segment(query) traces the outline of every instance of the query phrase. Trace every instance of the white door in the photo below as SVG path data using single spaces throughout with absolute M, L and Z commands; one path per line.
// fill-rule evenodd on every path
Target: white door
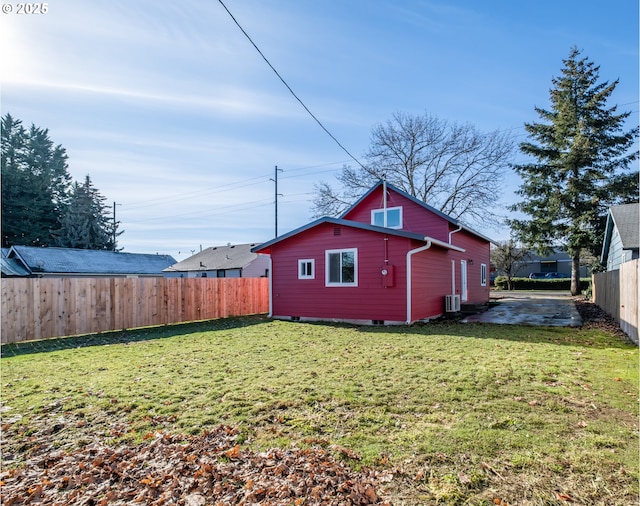
M 465 303 L 468 299 L 467 271 L 467 261 L 461 259 L 461 301 Z

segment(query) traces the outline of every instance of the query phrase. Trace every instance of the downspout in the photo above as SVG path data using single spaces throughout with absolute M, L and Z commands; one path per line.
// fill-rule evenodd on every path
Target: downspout
M 273 318 L 273 281 L 272 270 L 273 264 L 271 255 L 269 255 L 269 261 L 268 265 L 269 269 L 268 280 L 268 287 L 269 307 L 268 318 Z
M 462 230 L 462 225 L 459 225 L 459 226 L 457 229 L 450 232 L 449 233 L 449 244 L 452 244 L 452 235 Z
M 408 251 L 406 255 L 407 275 L 407 294 L 406 298 L 407 302 L 407 319 L 406 323 L 410 325 L 412 321 L 411 307 L 412 301 L 411 295 L 412 285 L 412 276 L 411 259 L 414 254 L 424 251 L 430 248 L 432 244 L 432 240 L 428 239 L 425 245 L 415 249 Z

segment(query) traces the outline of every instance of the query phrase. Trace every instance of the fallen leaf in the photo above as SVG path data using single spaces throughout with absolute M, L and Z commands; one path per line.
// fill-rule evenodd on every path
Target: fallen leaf
M 238 457 L 240 453 L 240 447 L 239 445 L 235 445 L 234 447 L 229 450 L 226 451 L 225 454 L 228 458 L 233 459 L 238 458 Z
M 556 491 L 556 496 L 558 500 L 567 501 L 573 501 L 573 499 L 567 494 Z

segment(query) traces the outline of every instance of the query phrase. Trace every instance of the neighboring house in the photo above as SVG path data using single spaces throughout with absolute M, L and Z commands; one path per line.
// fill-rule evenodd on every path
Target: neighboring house
M 3 278 L 8 277 L 29 277 L 30 274 L 28 270 L 23 267 L 18 260 L 8 258 L 10 248 L 1 248 L 1 254 L 0 258 L 1 266 L 1 275 Z
M 256 254 L 250 250 L 258 244 L 245 244 L 210 247 L 184 260 L 164 269 L 164 277 L 231 277 L 235 278 L 244 277 L 264 277 L 268 276 L 269 260 L 268 256 Z
M 459 310 L 461 304 L 481 304 L 489 301 L 490 240 L 392 185 L 381 182 L 373 187 L 339 218 L 324 217 L 254 248 L 253 252 L 269 254 L 271 259 L 270 278 L 270 316 L 277 319 L 342 321 L 365 324 L 390 324 L 411 323 L 441 316 L 447 310 Z
M 168 255 L 127 253 L 102 250 L 74 249 L 67 248 L 20 246 L 12 246 L 7 255 L 7 259 L 19 265 L 25 270 L 28 277 L 139 277 L 162 276 L 163 269 L 175 263 L 175 259 Z
M 610 207 L 608 211 L 603 248 L 601 258 L 601 264 L 606 265 L 607 271 L 617 270 L 622 263 L 639 258 L 639 248 L 640 222 L 639 211 L 640 205 L 639 203 L 614 206 Z
M 559 273 L 571 276 L 572 260 L 568 254 L 560 248 L 553 248 L 552 252 L 545 256 L 538 255 L 532 252 L 527 259 L 515 263 L 516 273 L 511 275 L 514 277 L 528 277 L 533 273 Z M 580 277 L 586 277 L 590 276 L 587 265 L 580 265 Z

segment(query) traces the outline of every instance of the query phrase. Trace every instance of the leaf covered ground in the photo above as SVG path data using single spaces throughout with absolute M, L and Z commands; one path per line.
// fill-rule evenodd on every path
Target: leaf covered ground
M 113 447 L 102 442 L 95 442 L 72 452 L 58 451 L 41 454 L 36 451 L 25 465 L 3 473 L 2 504 L 6 506 L 17 504 L 93 504 L 97 505 L 141 503 L 151 505 L 166 505 L 171 504 L 193 506 L 243 504 L 368 505 L 383 504 L 376 493 L 377 479 L 374 471 L 355 473 L 321 449 L 275 449 L 258 453 L 243 449 L 237 444 L 237 432 L 230 427 L 220 426 L 215 430 L 186 438 L 158 432 L 147 437 L 148 441 L 134 446 Z
M 587 323 L 580 329 L 448 324 L 390 328 L 313 325 L 248 318 L 2 346 L 2 504 L 181 504 L 192 506 L 227 504 L 299 505 L 304 504 L 476 504 L 480 505 L 637 504 L 638 496 L 638 349 L 626 340 L 614 323 L 593 306 L 575 301 Z

